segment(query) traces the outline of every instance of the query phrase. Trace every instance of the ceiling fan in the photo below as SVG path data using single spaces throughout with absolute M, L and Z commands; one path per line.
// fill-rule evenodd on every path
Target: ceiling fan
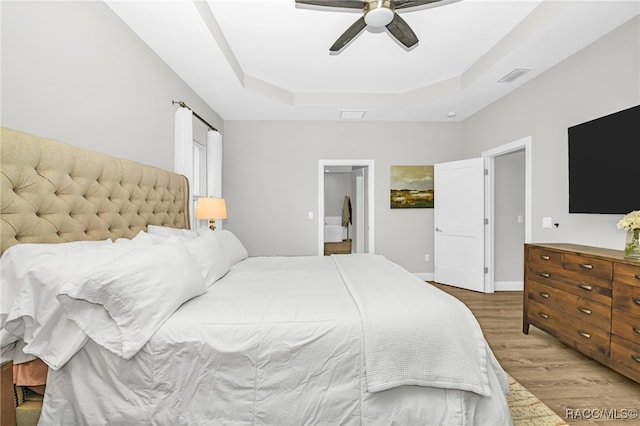
M 330 52 L 338 52 L 342 49 L 363 30 L 367 27 L 378 29 L 385 27 L 393 37 L 406 47 L 410 48 L 419 42 L 418 38 L 409 26 L 394 10 L 399 9 L 406 9 L 441 2 L 445 5 L 453 1 L 433 0 L 296 0 L 296 4 L 300 4 L 336 8 L 361 9 L 364 15 L 348 28 L 336 41 L 330 48 Z

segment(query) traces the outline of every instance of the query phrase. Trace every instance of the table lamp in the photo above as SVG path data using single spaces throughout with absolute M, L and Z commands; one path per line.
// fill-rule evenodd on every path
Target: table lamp
M 215 231 L 215 219 L 227 219 L 226 203 L 223 198 L 203 197 L 198 199 L 195 215 L 196 219 L 209 219 L 210 229 Z

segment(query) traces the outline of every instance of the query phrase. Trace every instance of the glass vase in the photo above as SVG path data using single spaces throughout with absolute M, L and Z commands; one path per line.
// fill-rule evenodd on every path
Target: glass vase
M 624 253 L 624 257 L 627 259 L 640 260 L 640 229 L 627 230 L 627 236 Z

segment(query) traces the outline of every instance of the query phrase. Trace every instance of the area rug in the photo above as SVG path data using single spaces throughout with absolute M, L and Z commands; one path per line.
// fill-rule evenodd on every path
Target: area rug
M 514 426 L 559 426 L 568 424 L 553 411 L 525 388 L 512 377 L 509 375 L 509 381 L 510 389 L 507 395 L 507 399 L 512 416 Z

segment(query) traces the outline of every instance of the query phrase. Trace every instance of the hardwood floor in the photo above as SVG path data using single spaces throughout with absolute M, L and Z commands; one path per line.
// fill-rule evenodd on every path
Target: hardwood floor
M 522 292 L 497 292 L 493 294 L 479 293 L 439 284 L 432 284 L 459 299 L 469 307 L 480 323 L 486 338 L 500 363 L 506 371 L 572 426 L 640 425 L 640 385 L 575 351 L 532 325 L 528 335 L 522 334 Z M 631 419 L 633 412 L 637 416 Z

